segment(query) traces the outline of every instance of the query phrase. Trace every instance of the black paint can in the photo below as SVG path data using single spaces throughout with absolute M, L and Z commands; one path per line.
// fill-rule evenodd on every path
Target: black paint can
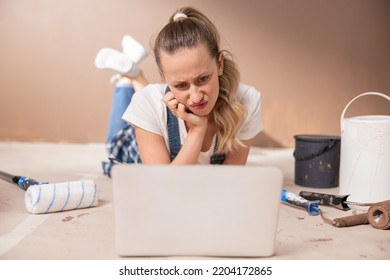
M 337 187 L 339 184 L 340 149 L 341 138 L 337 136 L 315 135 L 295 135 L 295 149 L 294 153 L 295 163 L 295 176 L 294 181 L 296 185 L 315 188 L 328 188 Z

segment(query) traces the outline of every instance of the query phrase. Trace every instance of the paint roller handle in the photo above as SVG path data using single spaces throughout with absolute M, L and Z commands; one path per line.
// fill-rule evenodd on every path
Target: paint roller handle
M 351 209 L 347 206 L 346 200 L 349 195 L 337 195 L 327 194 L 315 192 L 302 191 L 298 194 L 302 197 L 310 201 L 319 201 L 319 204 L 322 205 L 332 206 L 338 209 L 346 211 Z
M 34 185 L 46 184 L 49 182 L 43 182 L 39 181 L 26 177 L 21 176 L 17 176 L 7 173 L 3 171 L 0 171 L 0 178 L 5 180 L 6 181 L 17 184 L 21 189 L 26 190 L 31 186 Z
M 15 176 L 17 179 L 17 185 L 22 189 L 26 191 L 30 186 L 35 185 L 48 184 L 48 182 L 43 182 L 32 179 L 27 177 Z
M 15 176 L 5 172 L 1 171 L 0 172 L 0 178 L 8 182 L 12 183 L 16 183 L 13 179 Z

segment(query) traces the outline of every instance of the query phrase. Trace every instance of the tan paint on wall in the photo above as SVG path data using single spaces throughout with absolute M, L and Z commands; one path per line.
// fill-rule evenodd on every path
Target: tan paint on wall
M 93 61 L 97 51 L 104 46 L 120 49 L 120 40 L 124 34 L 130 34 L 150 49 L 150 38 L 156 35 L 176 8 L 186 5 L 192 5 L 201 9 L 214 21 L 220 30 L 225 47 L 234 54 L 241 69 L 242 81 L 255 86 L 263 95 L 263 116 L 265 123 L 264 133 L 257 139 L 256 144 L 293 146 L 295 134 L 339 134 L 339 119 L 342 110 L 349 100 L 360 93 L 367 91 L 378 91 L 390 94 L 390 16 L 390 2 L 386 0 L 315 1 L 311 0 L 291 1 L 261 1 L 249 0 L 237 1 L 175 0 L 169 1 L 135 0 L 131 1 L 111 0 L 52 1 L 48 0 L 25 1 L 21 0 L 0 0 L 0 140 L 17 141 L 84 142 L 104 142 L 111 103 L 112 87 L 108 81 L 113 72 L 94 69 Z M 390 105 L 377 97 L 366 97 L 352 106 L 347 115 L 380 114 L 390 114 Z M 151 56 L 140 65 L 151 82 L 161 81 Z

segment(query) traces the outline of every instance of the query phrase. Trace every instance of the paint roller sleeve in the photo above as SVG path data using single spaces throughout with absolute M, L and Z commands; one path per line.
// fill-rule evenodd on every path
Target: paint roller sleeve
M 85 180 L 81 181 L 75 181 L 52 184 L 33 185 L 28 188 L 25 194 L 25 205 L 28 212 L 35 214 L 46 213 L 71 210 L 96 206 L 98 202 L 98 190 L 96 184 L 91 180 Z
M 386 200 L 372 205 L 369 209 L 368 212 L 368 220 L 369 222 L 374 228 L 386 230 L 386 229 L 390 229 L 390 200 Z

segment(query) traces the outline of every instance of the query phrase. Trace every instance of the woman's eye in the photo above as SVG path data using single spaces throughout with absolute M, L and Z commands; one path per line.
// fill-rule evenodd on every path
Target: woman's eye
M 186 85 L 183 83 L 179 84 L 176 84 L 174 87 L 178 89 L 182 89 L 185 88 Z
M 198 82 L 203 83 L 207 81 L 208 80 L 208 76 L 202 76 L 204 77 L 200 77 L 198 80 Z

